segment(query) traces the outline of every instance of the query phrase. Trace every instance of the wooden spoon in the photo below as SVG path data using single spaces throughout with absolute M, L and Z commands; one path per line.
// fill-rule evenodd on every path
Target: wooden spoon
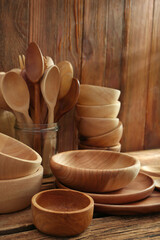
M 10 70 L 12 71 L 7 72 L 2 80 L 1 85 L 2 89 L 2 93 L 5 100 L 9 107 L 14 111 L 15 115 L 18 113 L 22 113 L 28 125 L 29 124 L 33 123 L 33 122 L 28 113 L 30 98 L 29 91 L 26 83 L 22 77 L 17 73 L 13 70 L 14 71 Z
M 75 78 L 73 78 L 72 81 L 72 83 L 68 92 L 63 98 L 58 100 L 56 104 L 55 111 L 55 122 L 59 121 L 59 120 L 62 116 L 73 108 L 76 104 L 78 100 L 79 95 L 79 91 L 80 85 L 79 80 Z
M 56 103 L 59 91 L 60 85 L 60 74 L 59 70 L 57 66 L 53 66 L 48 69 L 47 69 L 45 74 L 41 81 L 41 91 L 44 99 L 47 105 L 48 109 L 48 124 L 53 123 L 54 121 L 54 110 Z
M 26 72 L 28 78 L 34 85 L 34 102 L 35 108 L 34 106 L 35 114 L 34 121 L 36 124 L 40 124 L 40 87 L 39 82 L 44 72 L 44 61 L 43 56 L 39 47 L 35 42 L 31 42 L 28 47 L 27 51 L 26 52 L 25 64 Z
M 73 73 L 73 68 L 70 62 L 68 61 L 61 61 L 63 62 L 59 62 L 57 65 L 60 71 L 61 82 L 59 95 L 58 98 L 60 99 L 64 97 L 68 92 L 70 88 L 72 83 Z

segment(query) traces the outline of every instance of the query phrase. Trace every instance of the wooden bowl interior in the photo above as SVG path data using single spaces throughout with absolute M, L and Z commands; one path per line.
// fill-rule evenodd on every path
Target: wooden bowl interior
M 122 169 L 127 168 L 134 165 L 136 161 L 135 159 L 127 155 L 106 151 L 100 150 L 102 151 L 94 150 L 80 150 L 78 151 L 71 151 L 59 154 L 54 156 L 53 158 L 55 162 L 62 165 L 74 168 L 84 169 L 107 170 L 111 170 L 118 169 L 118 170 Z
M 78 192 L 69 191 L 65 191 L 61 190 L 63 191 L 45 191 L 39 194 L 36 199 L 36 203 L 40 206 L 48 210 L 59 212 L 66 212 L 77 211 L 86 208 L 90 203 L 90 199 L 88 198 L 84 195 Z
M 19 158 L 27 160 L 37 160 L 37 156 L 36 152 L 35 152 L 30 148 L 26 145 L 20 142 L 15 139 L 3 134 L 0 134 L 0 143 L 1 141 L 0 148 L 0 153 L 12 156 L 13 157 Z

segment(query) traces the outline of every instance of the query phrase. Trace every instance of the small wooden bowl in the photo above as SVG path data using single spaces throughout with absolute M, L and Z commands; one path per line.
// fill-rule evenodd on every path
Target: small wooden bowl
M 121 104 L 120 101 L 118 101 L 113 104 L 104 105 L 90 106 L 86 105 L 76 104 L 76 110 L 77 114 L 81 117 L 85 117 L 102 118 L 116 118 L 118 116 L 120 109 Z
M 117 127 L 119 123 L 119 119 L 117 118 L 97 118 L 79 117 L 78 116 L 76 117 L 77 121 L 77 127 L 79 135 L 81 135 L 87 137 L 93 137 L 105 134 L 113 130 Z
M 121 151 L 121 145 L 119 142 L 117 145 L 110 147 L 103 147 L 103 148 L 91 146 L 86 145 L 82 144 L 79 140 L 78 147 L 80 149 L 88 149 L 97 150 L 95 149 L 100 150 L 106 150 L 110 151 L 119 152 Z
M 80 140 L 82 144 L 90 146 L 99 147 L 111 147 L 116 145 L 120 142 L 123 132 L 123 126 L 121 122 L 120 121 L 118 127 L 111 131 L 105 134 L 94 137 L 80 137 Z
M 80 87 L 80 94 L 78 100 L 78 104 L 85 105 L 92 105 L 90 106 L 97 105 L 101 105 L 112 104 L 116 102 L 119 98 L 120 94 L 120 91 L 116 89 L 99 86 L 90 85 L 86 84 L 81 84 Z
M 32 201 L 32 210 L 33 222 L 37 229 L 44 233 L 51 235 L 65 237 L 73 236 L 81 233 L 88 227 L 91 222 L 93 215 L 94 202 L 92 198 L 86 194 L 71 190 L 52 189 L 52 190 L 43 191 L 33 196 Z
M 42 160 L 41 156 L 35 151 L 31 148 L 19 141 L 15 139 L 4 134 L 0 133 L 0 143 L 1 141 L 0 148 L 0 180 L 14 179 L 17 178 L 26 176 L 36 172 L 40 165 Z
M 130 183 L 137 175 L 140 169 L 140 163 L 137 159 L 126 154 L 116 152 L 99 150 L 75 150 L 73 151 L 63 152 L 52 156 L 50 163 L 52 172 L 57 179 L 62 183 L 70 188 L 86 192 L 99 193 L 112 191 L 120 189 L 124 187 Z
M 20 178 L 7 180 L 0 180 L 0 213 L 9 213 L 21 210 L 27 207 L 31 204 L 31 199 L 33 195 L 40 191 L 42 179 L 43 177 L 43 167 L 39 166 L 38 170 L 34 173 L 28 176 Z

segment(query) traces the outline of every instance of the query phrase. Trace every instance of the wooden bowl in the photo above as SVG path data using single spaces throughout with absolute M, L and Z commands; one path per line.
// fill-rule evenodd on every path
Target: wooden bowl
M 126 154 L 116 152 L 99 150 L 72 150 L 74 151 L 63 152 L 52 156 L 50 163 L 52 171 L 55 177 L 63 184 L 71 188 L 82 191 L 86 192 L 99 193 L 112 191 L 120 189 L 124 187 L 130 183 L 137 175 L 140 169 L 140 163 L 137 159 Z
M 43 167 L 39 166 L 38 170 L 34 173 L 28 176 L 20 178 L 7 180 L 0 180 L 0 213 L 8 213 L 18 211 L 23 209 L 29 206 L 31 202 L 31 197 L 39 191 L 40 191 L 42 179 L 43 177 Z
M 82 144 L 79 140 L 78 147 L 78 149 L 88 149 L 97 150 L 95 149 L 102 150 L 106 150 L 110 151 L 119 152 L 121 151 L 121 145 L 119 142 L 117 145 L 110 147 L 101 147 L 103 148 L 91 146 L 86 145 Z
M 19 141 L 15 139 L 4 134 L 0 133 L 0 143 L 1 141 L 0 148 L 0 180 L 13 179 L 26 176 L 36 172 L 40 165 L 42 160 L 41 156 L 35 151 L 31 148 Z
M 32 201 L 32 210 L 33 222 L 37 229 L 44 233 L 51 235 L 65 237 L 73 236 L 81 233 L 88 227 L 91 222 L 93 215 L 94 202 L 92 198 L 86 194 L 71 190 L 52 189 L 52 190 L 43 191 L 33 196 Z
M 101 135 L 109 132 L 113 130 L 117 127 L 119 123 L 119 119 L 117 118 L 95 118 L 81 117 L 77 117 L 77 127 L 79 135 L 81 135 L 87 137 L 93 137 Z
M 76 104 L 76 110 L 77 114 L 81 117 L 105 118 L 116 118 L 118 116 L 120 109 L 121 104 L 120 101 L 117 101 L 113 104 L 104 105 L 90 106 L 86 105 Z
M 120 142 L 123 132 L 123 126 L 121 122 L 119 122 L 119 125 L 113 130 L 105 134 L 93 137 L 80 137 L 80 140 L 82 144 L 90 146 L 99 147 L 111 147 L 116 145 Z
M 80 87 L 80 94 L 78 100 L 78 104 L 85 105 L 92 105 L 90 106 L 97 105 L 101 105 L 112 104 L 116 102 L 119 98 L 120 94 L 120 91 L 116 89 L 99 86 L 90 85 L 86 84 L 81 84 Z

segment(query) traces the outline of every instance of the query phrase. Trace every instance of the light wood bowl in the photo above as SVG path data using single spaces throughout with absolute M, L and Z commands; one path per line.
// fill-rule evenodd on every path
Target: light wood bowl
M 93 137 L 97 136 L 102 135 L 109 132 L 113 130 L 117 127 L 119 123 L 119 119 L 117 118 L 97 118 L 79 117 L 78 116 L 76 117 L 77 121 L 77 127 L 79 135 L 81 135 L 87 137 Z
M 77 114 L 81 117 L 105 118 L 116 118 L 118 116 L 120 109 L 121 103 L 120 101 L 116 101 L 114 104 L 100 105 L 95 106 L 90 106 L 86 105 L 76 104 L 76 110 Z
M 120 189 L 124 187 L 130 183 L 137 175 L 140 169 L 140 163 L 137 159 L 126 154 L 119 153 L 110 151 L 96 150 L 74 150 L 72 151 L 64 152 L 57 154 L 52 157 L 50 162 L 52 171 L 54 175 L 60 182 L 69 187 L 78 190 L 86 192 L 99 193 L 112 191 Z
M 35 151 L 31 148 L 19 141 L 15 139 L 4 134 L 0 133 L 0 180 L 13 179 L 23 177 L 31 174 L 35 172 L 36 172 L 40 165 L 42 160 L 41 156 Z
M 27 207 L 31 204 L 31 199 L 33 195 L 40 191 L 42 179 L 43 177 L 43 167 L 39 166 L 38 170 L 34 173 L 28 176 L 20 178 L 7 180 L 0 180 L 0 213 L 9 213 L 21 210 Z
M 105 134 L 94 137 L 80 137 L 80 140 L 82 144 L 90 146 L 99 147 L 111 147 L 116 145 L 120 142 L 123 132 L 123 126 L 121 122 L 119 122 L 119 125 L 113 130 Z
M 121 151 L 121 145 L 119 142 L 117 145 L 110 147 L 101 147 L 103 148 L 91 146 L 86 145 L 82 144 L 79 140 L 78 147 L 80 149 L 88 149 L 97 150 L 95 149 L 102 150 L 106 150 L 110 151 L 119 152 Z
M 86 194 L 71 190 L 52 189 L 52 190 L 43 191 L 33 196 L 32 201 L 32 210 L 33 222 L 37 229 L 46 234 L 62 237 L 66 237 L 73 236 L 79 234 L 85 230 L 91 222 L 93 215 L 94 202 L 92 198 Z
M 120 94 L 120 91 L 116 89 L 99 86 L 90 85 L 86 84 L 81 84 L 80 87 L 80 94 L 78 100 L 78 104 L 85 105 L 92 105 L 90 106 L 97 105 L 101 105 L 112 104 L 116 102 L 119 98 Z

